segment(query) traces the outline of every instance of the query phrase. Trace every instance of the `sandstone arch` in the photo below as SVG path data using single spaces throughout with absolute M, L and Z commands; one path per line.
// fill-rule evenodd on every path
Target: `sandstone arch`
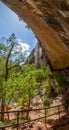
M 68 28 L 69 28 L 67 20 L 69 19 L 66 17 L 67 19 L 64 18 L 61 13 L 61 8 L 51 3 L 55 0 L 48 0 L 48 2 L 47 2 L 44 0 L 37 0 L 39 1 L 31 0 L 0 0 L 5 4 L 11 9 L 27 23 L 31 28 L 35 34 L 36 36 L 40 41 L 42 46 L 45 50 L 45 53 L 49 60 L 52 67 L 57 70 L 62 69 L 69 67 L 69 49 L 67 45 L 66 45 L 62 36 L 62 35 L 66 38 L 67 38 L 69 44 L 69 38 L 68 36 L 69 32 Z M 55 22 L 54 25 L 50 23 L 51 19 L 53 24 L 53 20 L 56 18 L 58 22 L 58 27 L 62 28 L 60 29 L 56 28 L 54 29 L 55 24 L 57 26 Z M 43 18 L 47 18 L 47 19 L 49 22 L 43 20 Z M 46 9 L 46 7 L 48 9 L 48 13 Z M 44 8 L 44 11 L 41 9 Z M 60 27 L 59 24 L 59 20 L 60 22 Z M 60 2 L 60 0 L 57 1 Z M 64 0 L 62 0 L 63 3 Z M 41 6 L 43 7 L 40 7 Z

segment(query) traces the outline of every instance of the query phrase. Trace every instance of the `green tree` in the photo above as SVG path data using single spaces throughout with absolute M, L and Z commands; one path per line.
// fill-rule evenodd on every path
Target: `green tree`
M 34 98 L 36 94 L 36 90 L 37 86 L 36 78 L 35 75 L 36 77 L 34 67 L 35 66 L 31 65 L 27 64 L 29 65 L 23 65 L 22 67 L 22 71 L 23 73 L 19 75 L 18 79 L 19 83 L 15 91 L 14 98 L 17 103 L 22 106 L 24 106 L 25 103 L 26 105 L 26 109 L 30 109 L 31 105 L 31 101 L 33 97 Z M 27 112 L 27 120 L 29 117 L 29 112 Z
M 1 71 L 0 75 L 1 79 L 0 77 L 1 82 L 0 86 L 1 92 L 0 96 L 1 106 L 1 112 L 4 112 L 5 108 L 5 106 L 9 106 L 8 105 L 11 101 L 14 102 L 14 101 L 22 105 L 22 107 L 25 102 L 27 103 L 27 108 L 30 109 L 31 99 L 35 96 L 37 83 L 36 80 L 35 76 L 35 72 L 34 65 L 28 65 L 30 64 L 26 65 L 27 64 L 23 65 L 21 63 L 25 62 L 25 55 L 17 51 L 16 50 L 16 46 L 19 44 L 16 42 L 16 38 L 14 34 L 13 34 L 7 39 L 6 39 L 5 43 L 1 43 L 0 46 L 0 67 L 1 65 L 0 71 Z M 4 121 L 4 114 L 1 115 L 1 120 Z M 27 115 L 27 119 L 29 115 L 29 114 L 28 112 Z M 8 116 L 9 118 L 9 115 Z
M 8 95 L 8 90 L 10 89 L 6 89 L 9 87 L 12 91 L 10 92 L 13 92 L 16 85 L 17 85 L 17 82 L 15 82 L 17 77 L 17 73 L 16 71 L 18 67 L 20 72 L 20 63 L 24 61 L 25 59 L 24 55 L 23 54 L 17 51 L 16 47 L 18 44 L 16 40 L 16 38 L 14 34 L 13 34 L 7 39 L 5 39 L 4 43 L 0 43 L 0 82 L 1 80 L 0 85 L 0 91 L 1 89 L 0 93 L 1 91 L 0 96 L 1 108 L 1 112 L 4 112 L 7 101 L 8 103 L 12 97 L 8 98 L 7 99 Z M 1 115 L 1 119 L 4 123 L 4 114 Z M 23 57 L 21 56 L 23 55 Z

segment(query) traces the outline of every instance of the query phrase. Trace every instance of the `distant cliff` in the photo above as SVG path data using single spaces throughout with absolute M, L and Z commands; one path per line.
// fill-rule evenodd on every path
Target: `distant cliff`
M 35 47 L 32 51 L 31 53 L 28 57 L 26 61 L 26 63 L 32 64 L 33 62 L 35 64 L 36 68 L 39 68 L 40 67 L 42 63 L 47 63 L 47 61 L 44 50 L 41 46 L 40 42 L 38 41 Z

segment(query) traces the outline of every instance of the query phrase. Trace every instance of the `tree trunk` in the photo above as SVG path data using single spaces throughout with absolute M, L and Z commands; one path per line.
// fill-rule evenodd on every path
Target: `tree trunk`
M 6 112 L 8 112 L 8 108 L 9 104 L 7 105 L 6 106 Z M 8 121 L 10 118 L 9 117 L 9 113 L 7 113 L 7 115 Z
M 1 112 L 3 113 L 5 108 L 5 100 L 3 96 L 1 106 Z M 1 121 L 4 122 L 4 115 L 5 114 L 1 114 Z
M 30 88 L 30 86 L 28 92 L 29 92 L 28 99 L 28 110 L 29 110 L 30 109 L 31 99 Z M 28 111 L 27 112 L 27 120 L 29 120 L 29 111 Z
M 5 100 L 3 96 L 1 106 L 1 113 L 2 111 L 1 117 L 1 121 L 4 122 L 4 113 L 3 113 L 5 109 Z M 5 130 L 5 128 L 2 128 L 2 130 Z

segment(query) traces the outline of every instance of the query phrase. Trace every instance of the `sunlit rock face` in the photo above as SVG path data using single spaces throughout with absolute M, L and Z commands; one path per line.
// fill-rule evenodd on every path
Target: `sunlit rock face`
M 40 19 L 41 17 L 44 21 L 45 22 L 49 24 L 56 32 L 57 30 L 57 32 L 61 38 L 68 48 L 69 48 L 69 43 L 68 45 L 69 41 L 69 0 L 57 0 L 59 1 L 55 0 L 57 1 L 53 0 L 37 0 L 39 1 L 33 0 L 27 0 L 25 1 L 28 7 L 29 5 L 31 9 L 31 10 L 40 16 Z
M 34 50 L 34 61 L 36 68 L 40 68 L 42 64 L 43 63 L 47 64 L 47 58 L 45 57 L 45 53 L 42 47 L 41 48 L 41 43 L 38 41 Z
M 40 42 L 38 42 L 35 48 L 35 53 L 34 54 L 35 60 L 35 64 L 37 68 L 39 68 L 41 64 L 42 51 L 42 49 L 39 43 Z
M 23 19 L 31 28 L 35 34 L 37 38 L 41 43 L 43 50 L 46 49 L 45 54 L 48 58 L 53 69 L 57 70 L 62 69 L 68 68 L 69 66 L 69 0 L 36 0 L 10 0 L 12 1 L 6 0 L 0 0 L 3 2 Z
M 31 64 L 35 64 L 35 68 L 40 68 L 43 63 L 46 64 L 47 64 L 47 59 L 45 55 L 45 53 L 42 47 L 41 48 L 41 44 L 38 40 L 35 47 L 36 48 L 34 48 L 28 57 L 26 61 L 26 64 L 29 64 L 27 63 Z

